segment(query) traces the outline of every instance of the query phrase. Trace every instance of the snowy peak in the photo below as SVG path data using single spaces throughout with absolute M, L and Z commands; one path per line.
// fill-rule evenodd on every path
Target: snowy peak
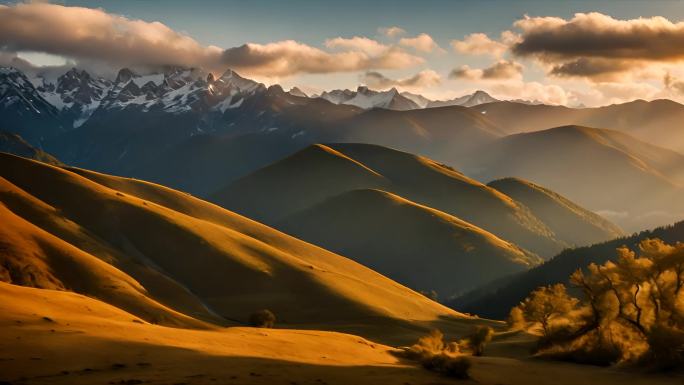
M 417 104 L 420 108 L 426 108 L 430 102 L 433 102 L 431 100 L 427 98 L 422 95 L 408 92 L 402 92 L 401 95 Z
M 431 101 L 425 106 L 428 108 L 437 107 L 452 106 L 456 106 L 471 107 L 487 103 L 496 102 L 500 100 L 494 98 L 486 92 L 481 90 L 479 90 L 471 94 L 465 95 L 460 97 L 448 100 L 435 101 Z
M 101 100 L 111 86 L 111 82 L 103 79 L 95 79 L 86 71 L 73 68 L 57 79 L 57 83 L 54 91 L 61 96 L 63 105 L 86 105 Z
M 484 91 L 478 90 L 469 97 L 461 106 L 470 107 L 493 102 L 497 102 L 498 100 L 494 98 Z
M 335 104 L 341 104 L 354 97 L 356 93 L 353 91 L 347 89 L 343 90 L 333 90 L 328 92 L 324 91 L 319 97 L 323 99 L 327 100 Z
M 120 84 L 129 82 L 132 78 L 139 76 L 131 70 L 127 68 L 123 68 L 119 70 L 119 71 L 114 82 L 116 84 Z
M 249 79 L 244 78 L 234 71 L 229 69 L 217 80 L 211 84 L 215 87 L 219 87 L 225 90 L 244 93 L 252 93 L 260 89 L 265 89 L 264 85 Z
M 375 91 L 370 89 L 366 86 L 359 86 L 356 91 L 344 90 L 334 90 L 327 92 L 323 92 L 319 97 L 336 104 L 345 104 L 354 105 L 365 109 L 378 108 L 382 108 L 396 110 L 405 110 L 459 105 L 457 106 L 471 107 L 487 103 L 496 102 L 497 100 L 484 91 L 479 90 L 473 93 L 449 100 L 437 101 L 430 100 L 422 95 L 408 92 L 398 92 L 396 88 L 385 91 Z
M 411 100 L 401 95 L 395 88 L 385 91 L 374 91 L 365 86 L 359 86 L 356 91 L 344 90 L 335 90 L 328 92 L 324 92 L 320 97 L 336 104 L 342 104 L 353 105 L 364 109 L 379 108 L 398 110 L 407 110 L 420 108 L 417 104 Z
M 44 99 L 29 79 L 18 69 L 11 67 L 0 67 L 0 106 L 4 109 L 8 109 L 12 108 L 21 114 L 27 113 L 36 114 L 55 114 L 55 109 L 49 102 Z

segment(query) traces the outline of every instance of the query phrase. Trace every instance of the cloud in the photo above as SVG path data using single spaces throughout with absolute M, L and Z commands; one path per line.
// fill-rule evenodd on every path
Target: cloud
M 361 50 L 330 53 L 292 40 L 264 44 L 255 44 L 251 43 L 228 49 L 223 53 L 221 62 L 229 67 L 252 75 L 269 76 L 289 76 L 302 73 L 311 73 L 352 72 L 361 70 L 376 69 L 398 69 L 411 67 L 423 63 L 423 59 L 405 52 L 395 47 L 390 47 L 374 56 Z
M 514 26 L 522 31 L 519 39 L 511 48 L 512 53 L 518 56 L 533 57 L 550 66 L 550 74 L 564 76 L 577 76 L 602 80 L 601 76 L 620 74 L 653 62 L 670 63 L 684 60 L 684 22 L 674 23 L 663 17 L 656 17 L 621 20 L 596 12 L 590 13 L 578 13 L 568 20 L 556 17 L 526 17 L 515 22 Z
M 500 40 L 493 40 L 483 33 L 475 33 L 465 36 L 463 40 L 453 40 L 451 43 L 452 47 L 458 52 L 470 55 L 487 55 L 495 57 L 500 57 L 508 50 L 509 46 L 515 42 L 518 38 L 517 35 L 510 31 L 505 31 L 501 33 Z
M 495 83 L 490 87 L 492 92 L 504 99 L 534 101 L 539 101 L 546 104 L 555 105 L 567 105 L 578 104 L 578 101 L 572 93 L 566 91 L 564 88 L 554 84 L 545 84 L 538 82 L 524 82 L 520 80 L 513 82 L 507 82 Z
M 389 27 L 384 27 L 378 28 L 378 32 L 388 37 L 393 38 L 403 35 L 406 31 L 403 29 L 397 26 L 393 26 Z
M 367 38 L 333 39 L 325 43 L 336 50 L 331 52 L 291 40 L 287 40 L 264 44 L 247 43 L 241 46 L 225 49 L 214 46 L 205 46 L 188 36 L 173 30 L 162 23 L 131 19 L 96 9 L 39 3 L 21 3 L 11 6 L 0 6 L 0 51 L 9 52 L 33 51 L 58 55 L 75 61 L 80 65 L 84 63 L 106 65 L 116 69 L 123 67 L 150 69 L 171 65 L 202 68 L 209 71 L 222 72 L 228 67 L 250 75 L 272 77 L 283 77 L 301 73 L 324 73 L 364 71 L 374 69 L 389 69 L 406 68 L 424 63 L 422 58 L 410 54 L 395 46 L 386 46 Z
M 550 74 L 563 77 L 582 77 L 591 78 L 597 81 L 619 80 L 624 72 L 637 69 L 644 65 L 639 62 L 598 58 L 589 58 L 583 57 L 574 60 L 554 65 L 551 67 Z
M 431 36 L 425 33 L 423 33 L 411 38 L 403 38 L 399 40 L 399 44 L 406 47 L 410 47 L 416 50 L 416 51 L 428 53 L 433 51 L 442 53 L 445 52 L 434 40 Z
M 411 88 L 421 88 L 434 86 L 441 83 L 441 76 L 433 70 L 424 70 L 410 77 L 401 79 L 391 79 L 378 72 L 369 71 L 362 75 L 362 80 L 368 87 L 376 89 L 385 89 L 394 87 Z
M 521 78 L 523 67 L 521 64 L 512 61 L 500 60 L 489 67 L 482 69 L 473 69 L 466 65 L 460 67 L 451 71 L 448 78 L 457 79 L 480 80 L 491 80 L 510 79 Z
M 0 66 L 5 67 L 15 67 L 31 77 L 34 77 L 38 75 L 48 78 L 55 78 L 63 74 L 71 68 L 77 65 L 76 63 L 67 61 L 67 62 L 61 65 L 37 66 L 17 55 L 17 53 L 13 52 L 0 51 Z M 101 69 L 92 72 L 97 75 L 101 75 Z
M 193 39 L 169 28 L 162 23 L 128 19 L 122 16 L 108 14 L 102 10 L 79 7 L 69 7 L 44 3 L 20 3 L 13 6 L 0 6 L 0 46 L 5 51 L 36 51 L 80 59 L 95 59 L 117 64 L 122 66 L 129 65 L 149 66 L 172 65 L 216 64 L 222 50 L 213 46 L 203 46 Z
M 325 46 L 329 48 L 339 48 L 355 50 L 359 50 L 371 54 L 377 55 L 387 51 L 390 47 L 375 40 L 365 37 L 355 36 L 351 38 L 344 38 L 340 37 L 329 39 L 325 41 Z

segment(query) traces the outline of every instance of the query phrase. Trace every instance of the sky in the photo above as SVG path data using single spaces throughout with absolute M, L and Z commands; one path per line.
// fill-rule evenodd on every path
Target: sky
M 296 85 L 308 93 L 339 88 L 355 89 L 361 83 L 375 89 L 397 88 L 436 99 L 454 98 L 481 88 L 499 98 L 537 100 L 552 104 L 599 106 L 637 99 L 671 98 L 680 101 L 684 98 L 684 1 L 577 0 L 551 1 L 547 0 L 355 1 L 292 0 L 208 1 L 116 1 L 64 1 L 29 3 L 0 0 L 0 65 L 22 66 L 37 71 L 76 65 L 106 76 L 125 66 L 145 73 L 166 64 L 201 67 L 218 75 L 228 68 L 268 84 L 279 83 L 286 89 Z

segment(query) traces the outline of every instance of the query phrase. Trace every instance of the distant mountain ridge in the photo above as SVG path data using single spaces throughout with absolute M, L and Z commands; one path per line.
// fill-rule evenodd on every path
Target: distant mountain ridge
M 496 139 L 463 160 L 465 169 L 471 170 L 470 176 L 482 180 L 495 180 L 513 175 L 545 186 L 618 223 L 627 231 L 635 231 L 677 221 L 684 217 L 684 205 L 680 199 L 684 184 L 684 155 L 639 140 L 623 132 L 575 125 L 569 125 L 538 131 L 511 135 Z

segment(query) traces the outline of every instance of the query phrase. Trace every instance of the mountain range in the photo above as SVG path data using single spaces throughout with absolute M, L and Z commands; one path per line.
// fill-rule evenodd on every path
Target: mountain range
M 15 69 L 5 68 L 0 71 L 0 129 L 22 136 L 31 145 L 52 154 L 66 164 L 152 181 L 207 197 L 235 180 L 316 143 L 371 143 L 427 157 L 456 168 L 469 177 L 485 182 L 507 177 L 518 177 L 555 191 L 583 207 L 600 213 L 630 232 L 675 221 L 684 214 L 677 196 L 682 186 L 681 154 L 663 147 L 676 148 L 680 135 L 676 121 L 668 117 L 684 115 L 684 106 L 670 101 L 634 102 L 599 108 L 570 108 L 529 103 L 490 100 L 480 91 L 471 97 L 488 103 L 465 107 L 457 105 L 396 111 L 388 108 L 361 108 L 353 104 L 335 104 L 321 97 L 306 97 L 302 92 L 285 92 L 279 85 L 269 87 L 242 77 L 230 69 L 218 78 L 198 70 L 169 67 L 157 73 L 142 75 L 123 68 L 114 80 L 100 79 L 76 68 L 54 79 L 30 77 Z M 356 91 L 339 91 L 359 98 L 363 95 L 387 101 L 399 96 L 419 106 L 427 103 L 415 95 L 393 91 L 377 92 L 361 87 Z M 634 197 L 649 197 L 634 204 Z M 554 127 L 555 123 L 573 123 Z M 578 124 L 590 122 L 594 127 Z

